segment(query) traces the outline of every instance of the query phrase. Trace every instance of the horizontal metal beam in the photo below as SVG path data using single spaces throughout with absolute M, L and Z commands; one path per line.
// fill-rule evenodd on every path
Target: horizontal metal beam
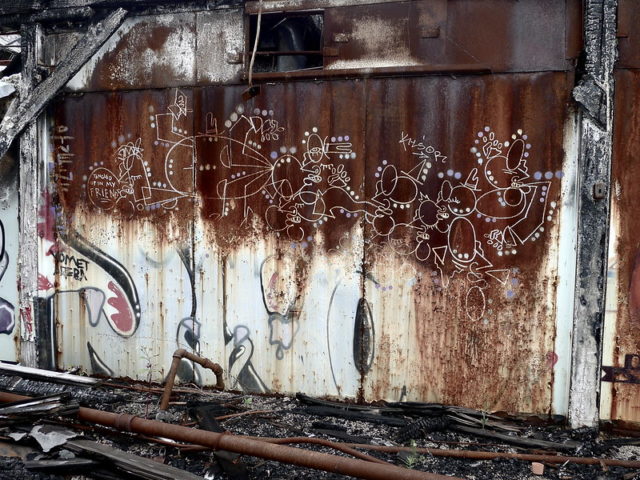
M 248 1 L 245 5 L 245 12 L 251 14 L 257 14 L 261 8 L 263 13 L 271 13 L 285 11 L 318 10 L 332 7 L 355 6 L 386 3 L 400 3 L 399 0 L 273 0 L 275 1 L 262 2 L 262 8 L 259 1 Z
M 390 67 L 360 68 L 338 69 L 319 69 L 282 72 L 254 73 L 252 77 L 253 81 L 264 81 L 306 79 L 339 78 L 360 77 L 384 77 L 401 75 L 405 76 L 429 74 L 474 74 L 491 73 L 491 67 L 481 64 L 460 64 L 458 65 L 429 65 Z M 248 74 L 244 74 L 244 79 L 248 78 Z

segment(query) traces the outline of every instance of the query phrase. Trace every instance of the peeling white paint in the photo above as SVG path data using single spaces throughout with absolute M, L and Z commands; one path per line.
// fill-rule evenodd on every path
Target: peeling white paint
M 400 22 L 396 20 L 392 23 L 385 19 L 377 17 L 363 17 L 353 24 L 353 31 L 348 33 L 350 48 L 355 44 L 363 50 L 362 55 L 355 59 L 341 59 L 330 63 L 326 69 L 370 68 L 395 67 L 420 65 L 424 63 L 411 56 L 409 43 L 404 41 L 403 32 L 408 30 L 407 20 Z
M 569 117 L 565 125 L 565 138 L 564 143 L 565 159 L 563 165 L 563 174 L 561 199 L 562 203 L 560 211 L 559 224 L 560 225 L 557 257 L 558 263 L 557 267 L 558 283 L 555 302 L 556 306 L 556 333 L 554 351 L 558 362 L 554 366 L 552 409 L 553 414 L 564 415 L 568 414 L 571 365 L 571 354 L 573 319 L 573 297 L 575 290 L 576 262 L 576 249 L 578 222 L 578 190 L 577 177 L 579 148 L 580 144 L 579 115 L 574 114 Z
M 227 10 L 229 11 L 201 12 L 197 13 L 197 28 L 196 77 L 198 82 L 207 83 L 220 83 L 232 81 L 239 76 L 243 68 L 243 63 L 235 64 L 229 62 L 230 58 L 235 56 L 241 58 L 244 52 L 244 19 L 242 10 Z
M 175 84 L 193 84 L 195 77 L 196 52 L 195 23 L 195 13 L 157 15 L 152 17 L 139 16 L 126 19 L 124 23 L 74 77 L 67 85 L 68 89 L 74 91 L 86 91 L 92 87 L 92 77 L 104 62 L 106 56 L 117 52 L 117 61 L 109 63 L 106 69 L 106 77 L 98 80 L 103 85 L 113 84 L 120 88 L 133 88 L 137 89 L 156 86 L 156 82 L 161 81 L 164 86 Z M 151 36 L 153 29 L 159 27 L 170 29 L 166 39 L 161 46 L 152 48 L 155 39 Z

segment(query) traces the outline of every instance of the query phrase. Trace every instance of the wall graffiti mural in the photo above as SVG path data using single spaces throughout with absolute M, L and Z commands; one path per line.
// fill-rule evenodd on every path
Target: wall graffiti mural
M 442 145 L 442 135 L 429 140 L 427 131 L 417 135 L 402 128 L 384 130 L 387 151 L 372 154 L 357 125 L 335 127 L 311 115 L 295 124 L 279 122 L 279 108 L 226 102 L 223 110 L 207 111 L 207 101 L 193 102 L 194 91 L 173 90 L 168 98 L 143 94 L 138 117 L 113 130 L 101 154 L 89 154 L 72 173 L 68 155 L 73 155 L 73 129 L 57 127 L 66 149 L 55 169 L 61 202 L 51 210 L 57 245 L 50 254 L 56 265 L 55 274 L 80 287 L 54 290 L 53 279 L 43 278 L 42 285 L 52 306 L 56 295 L 86 296 L 90 326 L 106 325 L 124 341 L 149 335 L 165 300 L 149 286 L 149 268 L 168 269 L 161 259 L 170 251 L 181 259 L 179 276 L 188 279 L 174 292 L 184 310 L 167 327 L 171 348 L 186 348 L 204 356 L 222 358 L 206 348 L 224 348 L 229 388 L 255 392 L 280 390 L 274 372 L 296 362 L 303 365 L 309 355 L 309 335 L 322 331 L 326 382 L 340 394 L 356 391 L 355 383 L 369 375 L 385 352 L 378 345 L 394 334 L 380 327 L 392 313 L 381 308 L 382 302 L 428 285 L 436 295 L 453 297 L 460 305 L 456 312 L 471 327 L 463 354 L 475 360 L 482 355 L 484 329 L 497 303 L 517 299 L 524 280 L 521 258 L 528 263 L 557 217 L 559 185 L 564 173 L 541 155 L 525 130 L 482 124 L 457 143 L 464 145 L 465 157 Z M 154 225 L 161 239 L 155 252 L 146 244 L 144 267 L 117 260 L 112 251 L 98 247 L 88 232 L 70 226 L 78 204 L 93 216 L 99 211 L 118 221 Z M 85 342 L 95 373 L 118 374 L 118 368 L 96 341 Z M 229 281 L 251 292 L 252 308 L 230 308 L 222 283 Z M 204 383 L 204 371 L 184 360 L 177 375 L 184 382 Z M 374 271 L 377 258 L 403 264 L 402 279 Z M 233 249 L 267 240 L 249 260 L 235 259 Z M 205 275 L 201 255 L 217 259 L 218 278 Z M 313 251 L 327 256 L 325 267 L 312 266 Z M 231 258 L 251 265 L 230 273 Z M 251 231 L 255 237 L 243 240 L 243 232 Z
M 532 146 L 526 133 L 519 129 L 506 139 L 500 139 L 488 126 L 477 132 L 469 151 L 475 165 L 465 173 L 447 167 L 448 157 L 429 144 L 402 131 L 398 144 L 414 161 L 410 168 L 403 169 L 381 159 L 374 175 L 375 192 L 366 199 L 359 191 L 360 180 L 350 178 L 347 165 L 359 159 L 347 134 L 327 136 L 312 126 L 297 145 L 267 149 L 282 138 L 286 131 L 274 118 L 274 111 L 257 109 L 250 113 L 240 104 L 222 123 L 208 113 L 206 132 L 193 135 L 187 96 L 176 90 L 175 99 L 166 112 L 149 115 L 149 127 L 156 132 L 155 145 L 168 150 L 159 170 L 146 161 L 140 138 L 119 145 L 115 152 L 116 172 L 94 163 L 84 186 L 93 205 L 103 210 L 110 210 L 121 204 L 131 211 L 177 208 L 179 200 L 196 196 L 192 175 L 197 169 L 202 183 L 215 187 L 203 194 L 205 203 L 218 203 L 210 217 L 226 217 L 232 208 L 239 208 L 245 220 L 259 214 L 270 229 L 303 246 L 312 241 L 315 229 L 337 217 L 360 218 L 371 227 L 372 240 L 390 247 L 397 255 L 410 256 L 437 270 L 443 289 L 447 287 L 453 276 L 460 275 L 473 284 L 467 291 L 467 315 L 474 320 L 482 319 L 486 305 L 486 287 L 491 280 L 505 285 L 513 279 L 509 269 L 496 267 L 492 257 L 510 257 L 515 260 L 521 251 L 544 235 L 545 223 L 553 219 L 558 204 L 547 196 L 553 181 L 562 178 L 562 171 L 530 171 L 529 163 Z M 216 158 L 209 156 L 206 147 L 211 142 L 225 144 Z M 414 212 L 408 221 L 400 221 L 397 216 L 406 212 Z M 428 193 L 426 186 L 440 184 L 437 193 Z M 256 198 L 262 199 L 263 211 L 256 211 Z

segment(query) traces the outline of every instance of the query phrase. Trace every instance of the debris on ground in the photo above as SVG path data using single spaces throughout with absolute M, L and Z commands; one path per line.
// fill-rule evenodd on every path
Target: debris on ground
M 332 472 L 303 467 L 273 459 L 270 453 L 255 457 L 230 450 L 228 438 L 245 438 L 265 447 L 266 453 L 283 444 L 303 451 L 303 457 L 325 454 L 375 467 L 366 471 L 391 467 L 406 475 L 386 478 L 459 478 L 479 480 L 549 479 L 576 480 L 640 479 L 640 437 L 622 437 L 589 429 L 569 430 L 554 418 L 546 424 L 527 422 L 526 418 L 430 403 L 402 402 L 362 405 L 318 399 L 299 394 L 295 397 L 269 396 L 181 386 L 174 387 L 165 410 L 159 409 L 164 389 L 160 385 L 121 380 L 76 382 L 62 375 L 48 380 L 36 372 L 0 371 L 0 479 L 116 479 L 125 478 L 160 479 L 336 479 L 348 477 Z M 180 432 L 197 430 L 198 435 L 216 435 L 218 444 L 206 446 L 166 435 L 156 436 L 136 432 L 141 418 L 154 426 L 181 426 Z M 83 420 L 82 410 L 114 413 L 116 420 L 112 427 Z M 363 478 L 382 478 L 374 473 L 363 473 Z

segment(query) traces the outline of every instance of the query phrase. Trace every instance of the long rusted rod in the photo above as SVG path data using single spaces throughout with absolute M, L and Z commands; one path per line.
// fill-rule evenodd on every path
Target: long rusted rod
M 255 440 L 237 435 L 199 430 L 142 418 L 126 414 L 119 414 L 80 407 L 77 414 L 77 419 L 115 428 L 119 430 L 140 433 L 151 436 L 158 436 L 209 447 L 215 450 L 225 450 L 275 461 L 371 480 L 462 480 L 462 479 L 408 469 L 391 465 L 386 465 L 333 455 Z M 11 402 L 29 399 L 30 397 L 0 392 L 0 402 Z
M 216 388 L 222 390 L 225 388 L 223 378 L 223 369 L 219 364 L 215 363 L 208 359 L 196 355 L 184 349 L 177 349 L 173 355 L 173 359 L 169 373 L 167 377 L 165 386 L 159 408 L 161 410 L 166 410 L 168 406 L 171 394 L 175 381 L 176 374 L 181 360 L 185 358 L 199 364 L 204 368 L 212 370 L 216 377 Z
M 430 454 L 434 456 L 488 460 L 499 458 L 503 458 L 516 459 L 524 461 L 555 463 L 558 464 L 567 462 L 576 464 L 597 465 L 616 466 L 634 469 L 640 469 L 640 461 L 611 459 L 607 458 L 563 456 L 558 455 L 526 454 L 502 452 L 494 452 L 470 450 L 455 450 L 424 448 L 382 446 L 363 444 L 345 443 L 344 445 L 355 448 L 392 453 L 403 451 L 422 454 Z M 279 445 L 281 439 L 274 439 L 269 442 Z
M 499 458 L 507 458 L 525 461 L 532 461 L 552 463 L 563 463 L 567 462 L 579 464 L 616 466 L 636 469 L 640 469 L 640 461 L 611 459 L 594 457 L 578 457 L 537 454 L 525 454 L 502 452 L 495 452 L 472 450 L 459 450 L 426 448 L 420 447 L 387 446 L 353 443 L 330 442 L 332 449 L 336 445 L 365 450 L 391 453 L 408 452 L 418 454 L 429 454 L 435 456 L 459 458 L 489 460 Z M 252 436 L 248 438 L 275 444 L 285 444 L 310 443 L 306 437 L 285 437 L 281 438 L 271 437 L 258 437 Z

